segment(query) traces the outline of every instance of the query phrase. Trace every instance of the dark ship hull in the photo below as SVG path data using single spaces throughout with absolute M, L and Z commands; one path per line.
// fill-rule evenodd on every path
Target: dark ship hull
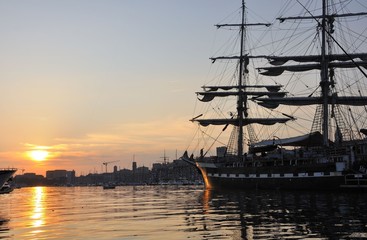
M 354 150 L 342 155 L 336 155 L 327 157 L 320 154 L 321 158 L 302 158 L 279 153 L 278 148 L 272 156 L 269 152 L 269 156 L 247 157 L 241 162 L 235 161 L 235 158 L 231 158 L 227 156 L 219 157 L 199 157 L 195 159 L 188 157 L 187 152 L 183 155 L 182 159 L 196 167 L 202 175 L 206 188 L 219 189 L 261 189 L 284 190 L 333 190 L 344 189 L 367 190 L 367 174 L 366 169 L 365 154 L 359 155 L 354 155 Z M 359 150 L 363 148 L 361 144 Z
M 286 190 L 326 190 L 349 189 L 363 189 L 367 190 L 367 175 L 363 174 L 346 174 L 338 171 L 332 172 L 317 172 L 299 173 L 295 172 L 287 173 L 256 173 L 250 174 L 238 173 L 244 170 L 240 167 L 226 168 L 214 168 L 204 167 L 199 162 L 197 165 L 202 174 L 205 184 L 207 188 L 224 189 L 263 189 Z
M 16 169 L 11 168 L 7 169 L 0 169 L 0 194 L 4 193 L 8 193 L 12 191 L 13 190 L 9 187 L 6 187 L 5 185 L 8 180 L 12 178 L 12 177 L 15 173 L 18 170 Z
M 14 174 L 16 171 L 16 169 L 0 169 L 0 189 L 4 184 L 4 183 L 10 179 Z
M 343 162 L 316 164 L 318 165 L 311 165 L 267 167 L 247 167 L 240 164 L 229 164 L 198 161 L 194 161 L 184 155 L 182 159 L 191 164 L 196 166 L 202 175 L 206 188 L 213 189 L 240 189 L 238 190 L 259 189 L 286 190 L 336 190 L 340 189 L 367 190 L 367 174 L 359 173 L 353 173 L 345 171 L 345 165 Z M 365 167 L 359 166 L 363 169 Z

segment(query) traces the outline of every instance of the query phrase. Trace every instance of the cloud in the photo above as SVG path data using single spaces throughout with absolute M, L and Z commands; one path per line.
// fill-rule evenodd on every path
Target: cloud
M 103 162 L 109 161 L 120 160 L 117 165 L 123 168 L 130 168 L 134 154 L 139 165 L 151 166 L 152 163 L 160 161 L 164 151 L 173 160 L 173 154 L 177 151 L 180 155 L 187 146 L 187 140 L 192 137 L 192 131 L 189 129 L 194 126 L 187 119 L 173 118 L 166 116 L 164 118 L 146 122 L 130 122 L 111 126 L 107 129 L 98 129 L 98 131 L 88 133 L 83 136 L 71 137 L 55 137 L 49 142 L 53 144 L 37 144 L 37 142 L 30 142 L 22 143 L 16 148 L 6 151 L 0 152 L 0 157 L 2 160 L 2 167 L 16 167 L 26 169 L 26 172 L 33 172 L 44 175 L 47 170 L 61 169 L 74 170 L 78 172 L 87 172 L 93 169 L 99 170 Z M 30 159 L 28 152 L 34 150 L 45 150 L 49 152 L 49 156 L 47 160 L 40 162 L 36 162 Z
M 134 154 L 149 156 L 150 154 L 156 157 L 157 153 L 162 153 L 165 149 L 169 151 L 181 150 L 185 149 L 186 140 L 191 135 L 191 131 L 188 131 L 190 123 L 186 124 L 182 119 L 168 119 L 146 122 L 133 122 L 117 125 L 108 130 L 101 132 L 89 133 L 83 137 L 75 138 L 58 138 L 54 140 L 60 144 L 54 146 L 58 149 L 59 159 L 96 158 L 114 158 L 124 156 L 131 156 Z M 182 136 L 188 136 L 184 139 Z

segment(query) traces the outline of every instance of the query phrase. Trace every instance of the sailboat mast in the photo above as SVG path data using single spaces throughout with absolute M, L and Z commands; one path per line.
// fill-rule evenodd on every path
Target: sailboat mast
M 328 62 L 326 58 L 327 53 L 326 52 L 326 31 L 327 27 L 326 25 L 327 17 L 326 19 L 327 11 L 327 0 L 323 0 L 322 13 L 322 30 L 321 63 L 321 81 L 320 85 L 322 90 L 322 96 L 323 102 L 322 106 L 323 112 L 323 123 L 322 127 L 323 131 L 323 142 L 324 146 L 329 146 L 329 141 L 328 137 L 329 133 L 328 118 L 329 120 L 328 103 L 328 98 L 330 90 L 330 86 L 328 70 Z
M 242 93 L 243 89 L 242 88 L 243 84 L 244 52 L 244 45 L 245 23 L 245 4 L 244 0 L 242 0 L 242 18 L 240 30 L 241 37 L 240 44 L 240 50 L 239 67 L 238 92 L 237 113 L 239 122 L 238 127 L 238 155 L 237 155 L 239 160 L 242 160 L 243 150 L 243 129 L 244 111 L 244 107 L 245 103 L 244 100 L 244 96 Z

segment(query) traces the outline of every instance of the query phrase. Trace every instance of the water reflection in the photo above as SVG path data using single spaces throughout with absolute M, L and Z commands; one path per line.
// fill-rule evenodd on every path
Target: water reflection
M 367 211 L 366 194 L 294 192 L 260 191 L 234 192 L 220 192 L 205 190 L 199 186 L 122 186 L 112 190 L 105 191 L 100 187 L 64 187 L 24 188 L 17 190 L 6 196 L 0 196 L 3 205 L 0 209 L 0 238 L 16 239 L 145 239 L 276 239 L 358 239 L 367 238 Z
M 9 231 L 9 228 L 7 223 L 10 221 L 7 219 L 1 219 L 0 217 L 0 232 Z M 2 238 L 0 235 L 0 239 L 2 239 Z
M 302 192 L 253 191 L 241 192 L 218 192 L 205 190 L 199 199 L 202 204 L 203 212 L 206 213 L 205 218 L 197 219 L 197 224 L 205 225 L 211 238 L 220 239 L 273 239 L 296 238 L 336 239 L 345 238 L 367 238 L 367 218 L 365 214 L 367 210 L 365 199 L 366 199 L 366 194 L 338 193 Z
M 36 187 L 34 188 L 33 189 L 33 196 L 30 200 L 30 204 L 33 208 L 32 207 L 32 211 L 30 214 L 30 223 L 29 225 L 33 228 L 35 229 L 30 232 L 36 234 L 41 232 L 43 232 L 42 231 L 41 227 L 45 224 L 44 219 L 44 215 L 45 213 L 43 204 L 45 200 L 45 193 L 44 195 L 45 188 L 43 187 Z

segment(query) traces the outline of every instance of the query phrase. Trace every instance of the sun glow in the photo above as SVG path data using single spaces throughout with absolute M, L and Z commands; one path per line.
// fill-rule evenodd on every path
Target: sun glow
M 42 161 L 46 160 L 49 155 L 49 152 L 45 150 L 33 150 L 29 152 L 29 154 L 32 159 L 33 160 L 38 161 Z

